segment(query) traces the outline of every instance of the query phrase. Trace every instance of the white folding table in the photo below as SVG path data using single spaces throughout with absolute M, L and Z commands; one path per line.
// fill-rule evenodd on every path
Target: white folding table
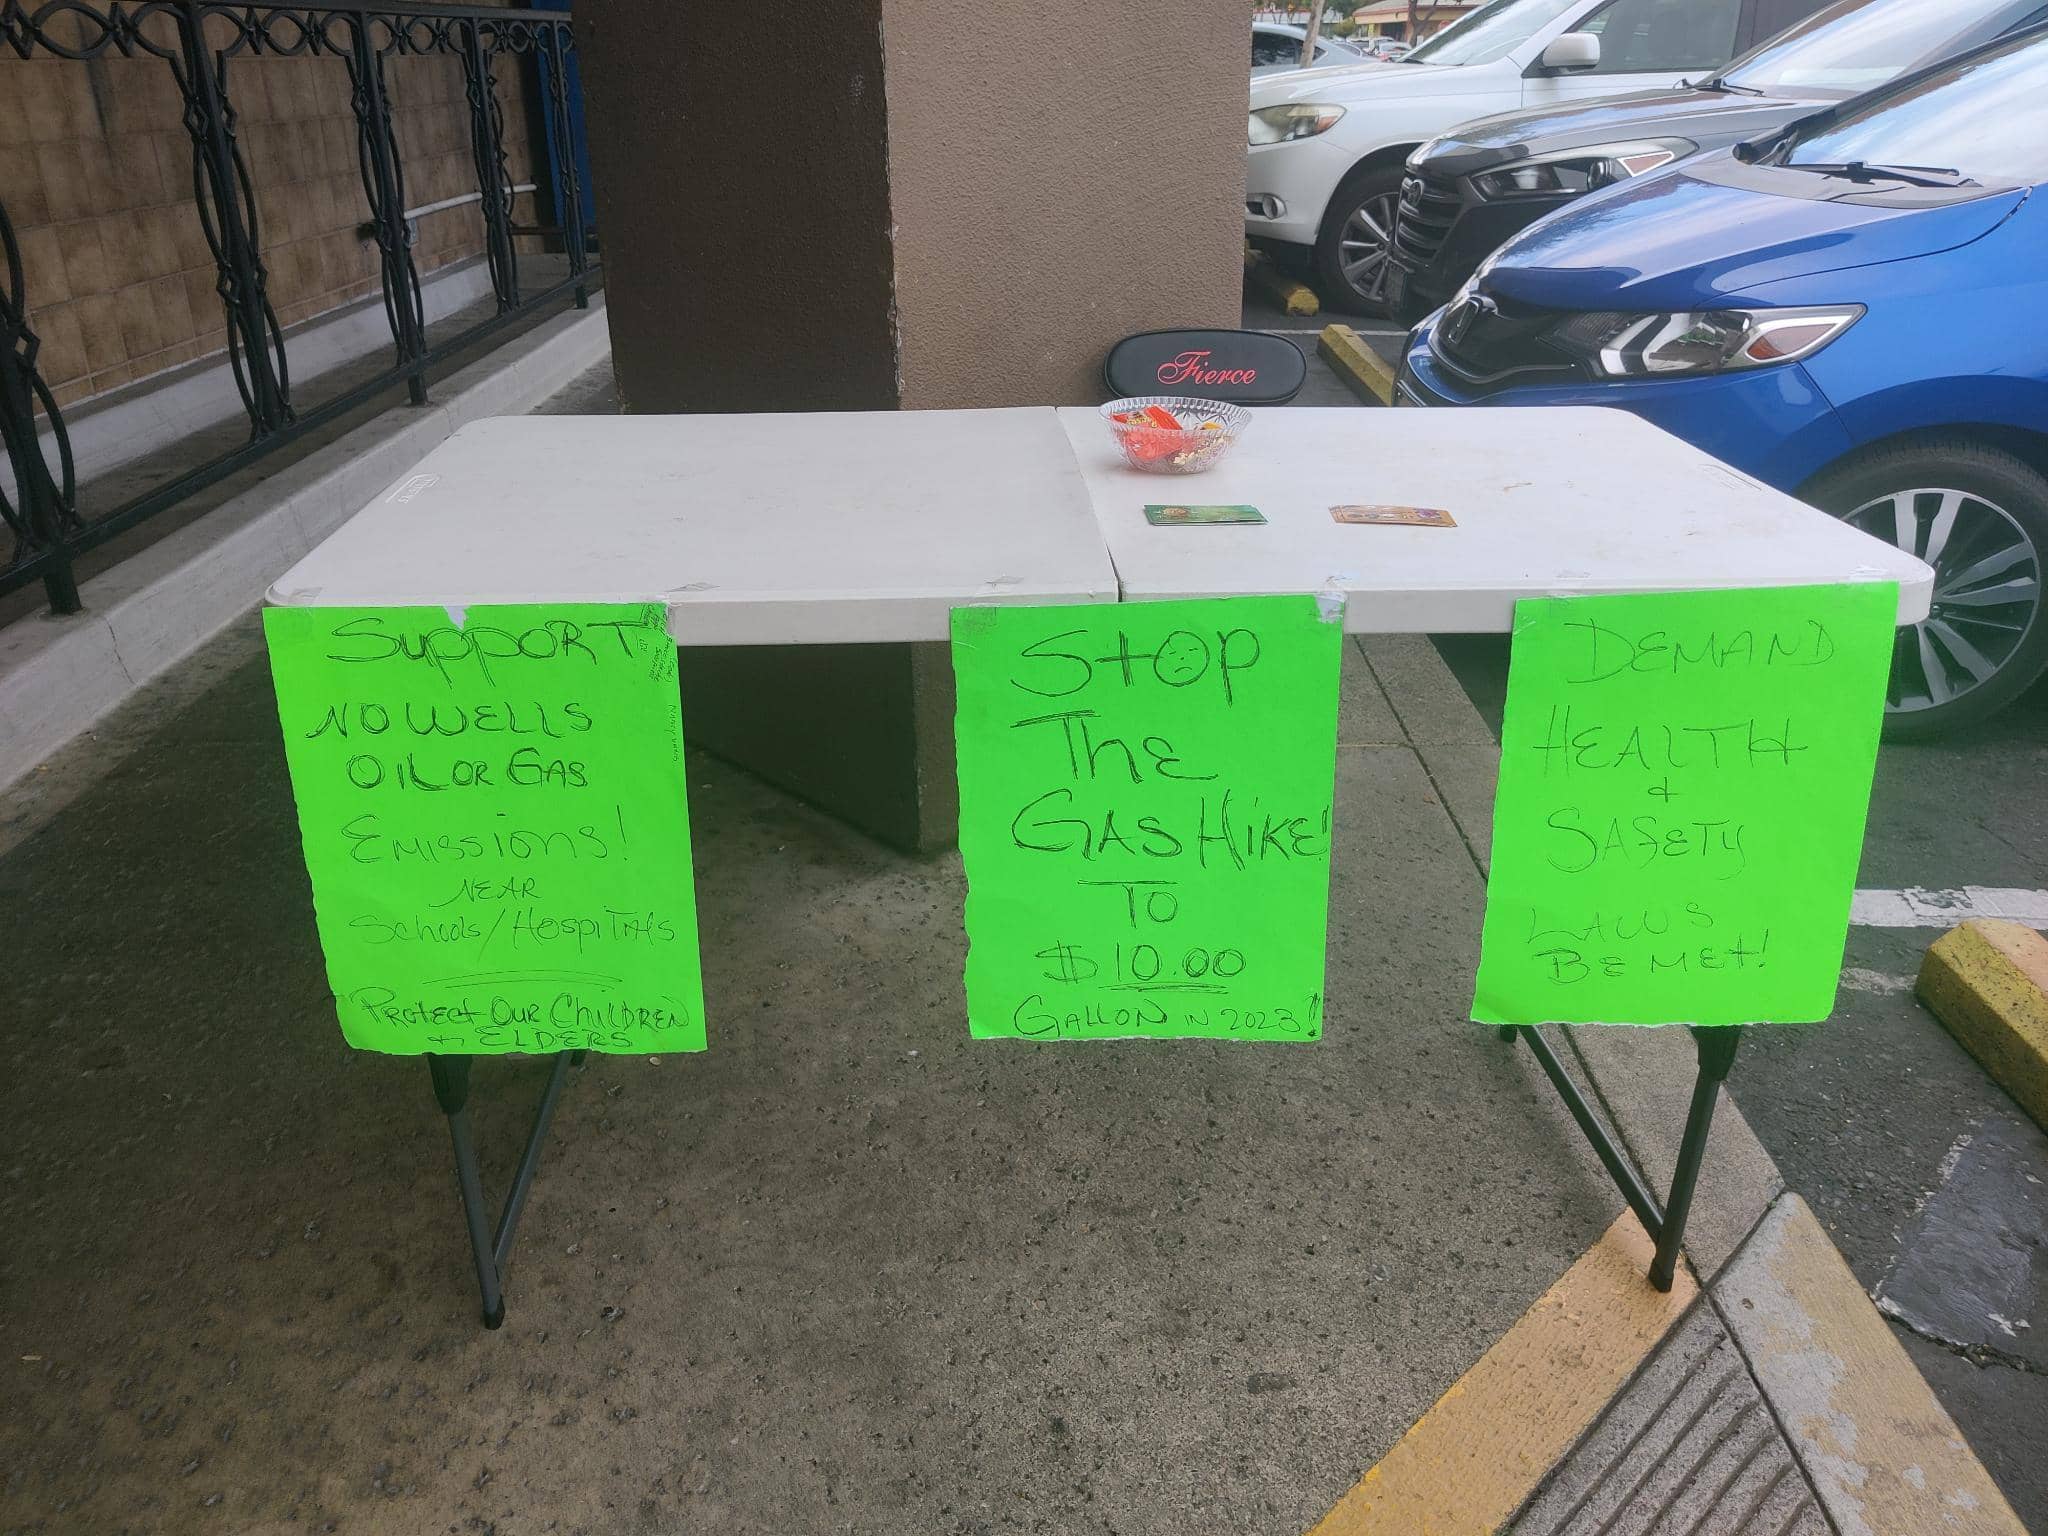
M 1093 409 L 1062 408 L 1060 418 L 1082 470 L 1125 600 L 1297 592 L 1342 593 L 1351 632 L 1479 632 L 1511 630 L 1516 600 L 1529 597 L 1896 580 L 1901 625 L 1927 615 L 1934 573 L 1920 561 L 1742 474 L 1630 414 L 1584 407 L 1450 411 L 1272 410 L 1262 412 L 1229 455 L 1175 498 L 1160 491 L 1171 482 L 1126 467 Z M 1605 1128 L 1538 1029 L 1508 1027 L 1501 1037 L 1526 1043 L 1656 1246 L 1648 1278 L 1660 1290 L 1671 1285 L 1720 1087 L 1731 1069 L 1740 1029 L 1693 1029 L 1699 1068 L 1667 1196 L 1661 1201 Z M 1144 504 L 1176 499 L 1257 506 L 1268 522 L 1155 528 L 1142 516 Z M 1348 504 L 1427 506 L 1449 511 L 1455 527 L 1338 524 L 1330 508 Z
M 1216 469 L 1188 478 L 1145 474 L 1126 468 L 1093 407 L 721 416 L 536 416 L 479 421 L 461 429 L 273 584 L 272 604 L 463 606 L 489 602 L 665 601 L 680 645 L 813 644 L 945 640 L 952 606 L 1332 591 L 1344 593 L 1352 632 L 1507 632 L 1519 597 L 1876 580 L 1899 582 L 1901 624 L 1926 616 L 1933 574 L 1922 562 L 1746 476 L 1628 413 L 1591 407 L 1382 412 L 1349 407 L 1264 409 Z M 1151 526 L 1142 507 L 1184 500 L 1257 505 L 1266 525 Z M 1352 502 L 1443 507 L 1455 528 L 1338 525 L 1328 509 Z
M 1926 617 L 1933 572 L 1920 561 L 1741 473 L 1629 413 L 1593 407 L 1377 411 L 1349 407 L 1265 409 L 1215 469 L 1182 479 L 1127 468 L 1093 407 L 1059 409 L 1126 600 L 1328 591 L 1346 596 L 1346 629 L 1366 633 L 1507 632 L 1519 597 L 1892 580 L 1901 584 L 1900 623 Z M 1143 518 L 1145 504 L 1181 501 L 1255 505 L 1268 523 L 1156 528 Z M 1455 528 L 1338 524 L 1329 509 L 1346 504 L 1426 506 L 1450 512 Z
M 1279 409 L 1261 413 L 1223 461 L 1190 483 L 1180 499 L 1160 495 L 1161 478 L 1124 466 L 1096 411 L 1068 407 L 1059 414 L 1096 511 L 1124 600 L 1294 592 L 1343 593 L 1343 626 L 1355 633 L 1478 633 L 1510 630 L 1519 597 L 1896 581 L 1901 626 L 1926 617 L 1934 574 L 1926 564 L 1742 474 L 1632 415 L 1594 408 L 1409 413 Z M 1661 1291 L 1670 1289 L 1722 1082 L 1734 1064 L 1740 1028 L 1692 1031 L 1700 1064 L 1666 1199 L 1660 1201 L 1596 1116 L 1539 1029 L 1503 1027 L 1501 1038 L 1524 1041 L 1657 1248 L 1648 1277 Z M 1259 507 L 1267 523 L 1158 527 L 1145 521 L 1145 503 L 1181 499 Z M 1330 509 L 1348 504 L 1442 507 L 1457 526 L 1342 524 Z
M 965 604 L 1115 602 L 1118 589 L 1078 469 L 1051 409 L 717 416 L 537 416 L 479 421 L 459 430 L 272 585 L 268 601 L 281 605 L 469 607 L 493 603 L 662 601 L 680 646 L 833 645 L 945 640 L 953 607 Z M 468 1109 L 471 1057 L 428 1055 L 435 1097 L 448 1122 L 486 1327 L 503 1322 L 502 1274 L 566 1072 L 581 1052 L 559 1053 L 495 1223 L 487 1212 Z M 812 760 L 832 751 L 806 729 L 800 751 Z M 746 706 L 784 712 L 797 708 L 786 694 Z
M 272 604 L 457 606 L 538 601 L 667 603 L 672 636 L 682 645 L 822 644 L 946 640 L 954 605 L 1116 601 L 1117 587 L 1082 480 L 1052 409 L 1042 407 L 967 411 L 657 416 L 534 416 L 480 420 L 462 428 L 273 584 Z
M 1151 476 L 1125 467 L 1095 409 L 1038 409 L 718 416 L 534 416 L 481 421 L 462 428 L 273 584 L 272 604 L 466 607 L 490 603 L 663 601 L 679 646 L 837 645 L 945 641 L 953 607 L 985 603 L 1073 603 L 1298 592 L 1343 594 L 1351 632 L 1508 632 L 1520 597 L 1896 580 L 1901 624 L 1926 616 L 1933 577 L 1927 566 L 1621 412 L 1590 408 L 1427 411 L 1264 409 L 1219 466 L 1195 478 Z M 1631 1205 L 1659 1240 L 1658 1275 L 1667 1286 L 1719 1083 L 1732 1057 L 1733 1032 L 1700 1032 L 1701 1070 L 1668 1202 L 1661 1206 L 1602 1129 L 1540 1034 L 1526 1038 Z M 503 1318 L 499 1279 L 568 1055 L 558 1062 L 494 1234 L 488 1229 L 466 1110 L 468 1058 L 430 1059 L 437 1097 L 449 1118 L 487 1323 Z M 1151 526 L 1144 505 L 1187 501 L 1254 504 L 1265 525 Z M 1451 528 L 1336 524 L 1329 508 L 1357 503 L 1442 507 L 1456 520 Z

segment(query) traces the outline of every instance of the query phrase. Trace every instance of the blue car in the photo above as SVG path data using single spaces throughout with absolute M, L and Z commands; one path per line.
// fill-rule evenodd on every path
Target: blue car
M 1516 237 L 1409 337 L 1398 401 L 1411 406 L 1592 404 L 1624 408 L 1926 560 L 1938 573 L 1930 617 L 1901 631 L 1889 695 L 1889 734 L 1923 735 L 1977 720 L 2014 698 L 2048 668 L 2048 625 L 2040 609 L 2048 537 L 2048 31 L 2037 30 L 1957 57 L 1727 150 L 1589 196 Z

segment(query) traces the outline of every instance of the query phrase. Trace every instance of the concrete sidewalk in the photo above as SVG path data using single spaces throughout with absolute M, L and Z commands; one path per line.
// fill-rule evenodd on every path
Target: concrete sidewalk
M 153 735 L 97 748 L 133 754 L 0 859 L 11 1151 L 0 1199 L 13 1387 L 0 1431 L 9 1529 L 402 1529 L 822 1531 L 1307 1529 L 1599 1234 L 1619 1208 L 1520 1059 L 1463 1021 L 1480 882 L 1369 674 L 1357 667 L 1346 698 L 1328 1038 L 1312 1050 L 1138 1042 L 1065 1049 L 969 1042 L 961 1020 L 958 861 L 900 858 L 711 760 L 690 765 L 713 1049 L 701 1058 L 592 1059 L 572 1083 L 520 1237 L 503 1333 L 478 1329 L 444 1138 L 419 1064 L 347 1051 L 325 996 L 265 665 L 244 625 L 226 641 L 249 657 Z M 540 1075 L 531 1062 L 487 1068 L 480 1138 L 501 1179 Z
M 0 1039 L 7 1054 L 0 1212 L 9 1386 L 0 1420 L 4 1531 L 1191 1532 L 1414 1531 L 1373 1513 L 1380 1492 L 1414 1494 L 1436 1530 L 1592 1530 L 1619 1488 L 1728 1532 L 1758 1487 L 1780 1530 L 1915 1532 L 1872 1488 L 1954 1492 L 1964 1476 L 1914 1440 L 1891 1466 L 1843 1393 L 1879 1378 L 1833 1348 L 1797 1216 L 1761 1149 L 1726 1108 L 1693 1227 L 1707 1304 L 1649 1296 L 1616 1197 L 1528 1056 L 1465 1021 L 1479 928 L 1492 740 L 1424 641 L 1346 649 L 1326 1039 L 1298 1049 L 1199 1042 L 1040 1046 L 966 1038 L 958 858 L 903 858 L 701 754 L 688 764 L 712 1049 L 696 1058 L 592 1058 L 573 1078 L 519 1236 L 504 1331 L 480 1330 L 444 1133 L 420 1063 L 348 1051 L 326 995 L 265 661 L 247 618 L 0 800 Z M 1632 1146 L 1661 1182 L 1690 1074 L 1678 1036 L 1581 1032 L 1579 1054 Z M 487 1181 L 503 1186 L 544 1065 L 503 1060 L 478 1073 Z M 1499 1519 L 1449 1509 L 1531 1421 L 1549 1428 L 1487 1486 Z M 1725 1365 L 1707 1410 L 1653 1384 L 1691 1374 L 1680 1349 Z M 1977 1492 L 1966 1531 L 2011 1530 Z M 584 380 L 561 408 L 603 408 L 602 380 Z M 1739 1432 L 1742 1465 L 1722 1495 L 1720 1455 Z

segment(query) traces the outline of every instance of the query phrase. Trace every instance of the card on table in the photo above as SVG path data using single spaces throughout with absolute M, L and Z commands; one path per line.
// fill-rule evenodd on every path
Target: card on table
M 1333 506 L 1330 510 L 1333 521 L 1345 524 L 1456 527 L 1455 520 L 1448 511 L 1438 508 L 1367 504 Z
M 1149 504 L 1144 507 L 1145 518 L 1154 525 L 1191 524 L 1263 524 L 1267 521 L 1255 506 L 1237 504 L 1199 505 L 1175 504 L 1167 505 Z

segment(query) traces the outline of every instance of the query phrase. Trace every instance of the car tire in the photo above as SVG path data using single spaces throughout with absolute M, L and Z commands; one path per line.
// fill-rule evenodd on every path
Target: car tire
M 1404 174 L 1403 168 L 1398 164 L 1373 169 L 1358 168 L 1346 176 L 1332 196 L 1313 255 L 1317 285 L 1324 300 L 1334 309 L 1381 318 L 1389 314 L 1387 287 L 1388 255 Z
M 1865 451 L 1822 473 L 1802 494 L 1814 505 L 1930 563 L 1936 572 L 1931 612 L 1923 622 L 1899 629 L 1886 708 L 1885 736 L 1905 740 L 1928 738 L 1983 720 L 2015 699 L 2048 669 L 2048 617 L 2042 614 L 2044 555 L 2048 555 L 2048 477 L 2009 452 L 1961 437 L 1931 436 Z

